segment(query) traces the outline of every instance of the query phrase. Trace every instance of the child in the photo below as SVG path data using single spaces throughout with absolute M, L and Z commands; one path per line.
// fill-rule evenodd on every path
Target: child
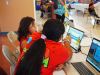
M 68 37 L 69 38 L 65 38 L 65 43 L 64 41 L 65 47 L 64 47 L 62 43 L 58 42 L 61 40 L 62 36 L 63 35 L 65 30 L 63 29 L 65 29 L 63 23 L 60 21 L 55 19 L 51 19 L 49 20 L 44 24 L 43 28 L 42 33 L 38 32 L 32 34 L 28 41 L 28 42 L 23 51 L 21 56 L 19 57 L 19 61 L 17 62 L 15 71 L 14 75 L 52 75 L 55 69 L 60 70 L 63 68 L 63 65 L 67 59 L 67 62 L 70 58 L 71 60 L 72 55 L 72 51 L 70 45 L 70 41 L 72 40 Z
M 43 8 L 46 3 L 46 0 L 41 0 L 40 8 L 41 12 L 41 16 L 39 17 L 43 18 L 45 11 Z
M 20 52 L 21 54 L 25 46 L 26 45 L 29 38 L 32 33 L 36 32 L 35 21 L 33 18 L 29 17 L 25 17 L 21 19 L 23 20 L 20 21 L 20 25 L 18 29 L 18 41 L 20 41 Z

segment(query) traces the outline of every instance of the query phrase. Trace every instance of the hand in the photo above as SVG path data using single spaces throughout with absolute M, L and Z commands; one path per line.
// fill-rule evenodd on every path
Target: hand
M 64 66 L 62 63 L 60 64 L 56 67 L 56 70 L 61 70 Z
M 69 40 L 71 44 L 71 38 L 69 37 L 67 37 L 63 40 Z

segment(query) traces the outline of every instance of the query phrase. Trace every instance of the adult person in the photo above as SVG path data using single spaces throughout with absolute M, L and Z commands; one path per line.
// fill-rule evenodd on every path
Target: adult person
M 65 5 L 64 7 L 65 3 L 65 0 L 58 0 L 54 1 L 57 2 L 57 7 L 54 11 L 54 12 L 56 15 L 56 17 L 57 19 L 62 21 L 63 22 L 64 22 L 65 14 Z M 55 3 L 54 2 L 54 4 L 55 4 Z

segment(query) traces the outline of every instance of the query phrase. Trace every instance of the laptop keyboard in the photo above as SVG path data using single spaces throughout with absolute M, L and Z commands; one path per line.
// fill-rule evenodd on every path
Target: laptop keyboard
M 76 63 L 71 63 L 76 70 L 77 70 L 80 75 L 94 75 L 82 62 L 78 62 Z

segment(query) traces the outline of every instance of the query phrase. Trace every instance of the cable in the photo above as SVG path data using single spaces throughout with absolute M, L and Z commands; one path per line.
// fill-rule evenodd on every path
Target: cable
M 81 51 L 76 51 L 72 53 L 76 53 L 80 52 L 85 55 L 87 56 L 87 54 L 86 54 Z
M 81 51 L 81 53 L 87 56 L 87 54 L 86 54 Z
M 78 51 L 73 52 L 73 53 L 77 53 L 81 52 L 83 54 L 87 56 L 87 54 L 83 53 L 81 49 L 81 45 L 78 50 Z
M 79 53 L 81 51 L 74 51 L 76 52 L 72 52 L 75 53 Z
M 80 51 L 81 53 L 87 56 L 87 54 L 83 53 L 81 49 Z M 86 47 L 91 47 L 89 46 L 83 46 Z M 82 46 L 81 45 L 81 47 L 82 47 Z
M 90 29 L 90 37 L 83 37 L 84 39 L 91 38 L 92 41 L 93 39 L 93 37 Z M 80 46 L 83 47 L 88 47 L 92 45 L 87 45 L 89 46 Z
M 90 37 L 86 36 L 88 37 L 83 37 L 84 39 L 87 38 L 91 38 L 92 41 L 93 37 L 91 32 L 91 28 L 90 31 Z M 86 34 L 85 33 L 85 35 L 86 35 Z

